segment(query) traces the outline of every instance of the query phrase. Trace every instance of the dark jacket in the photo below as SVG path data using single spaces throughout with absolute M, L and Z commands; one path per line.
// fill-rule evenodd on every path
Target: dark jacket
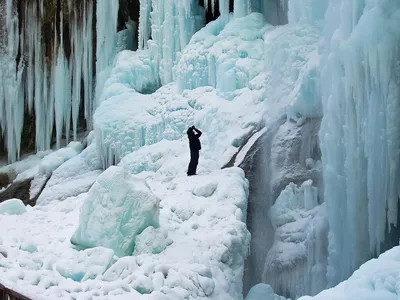
M 202 134 L 202 132 L 196 128 L 189 128 L 187 131 L 188 139 L 189 137 L 189 142 L 190 150 L 193 151 L 199 151 L 201 148 L 201 144 L 199 139 Z

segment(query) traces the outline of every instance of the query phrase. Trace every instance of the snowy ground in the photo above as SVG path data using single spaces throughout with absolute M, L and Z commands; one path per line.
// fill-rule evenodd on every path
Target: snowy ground
M 86 193 L 65 200 L 29 209 L 23 216 L 11 215 L 3 215 L 0 219 L 1 236 L 0 257 L 0 279 L 8 286 L 34 298 L 43 299 L 94 299 L 98 297 L 123 294 L 125 299 L 134 299 L 141 298 L 139 292 L 154 295 L 147 299 L 184 299 L 190 296 L 201 299 L 211 295 L 210 299 L 230 299 L 229 295 L 236 296 L 240 293 L 244 254 L 246 253 L 249 236 L 244 222 L 247 196 L 247 183 L 241 170 L 235 169 L 216 171 L 211 175 L 192 177 L 178 177 L 163 184 L 148 178 L 152 191 L 161 198 L 160 229 L 164 231 L 169 240 L 167 248 L 159 254 L 146 253 L 139 255 L 120 258 L 115 257 L 112 250 L 100 247 L 77 252 L 71 244 L 70 239 L 78 224 L 79 210 L 86 197 Z

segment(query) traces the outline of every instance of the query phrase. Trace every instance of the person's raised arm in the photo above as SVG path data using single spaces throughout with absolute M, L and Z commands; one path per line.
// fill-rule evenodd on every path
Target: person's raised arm
M 202 134 L 202 133 L 199 129 L 195 128 L 193 129 L 195 130 L 197 134 L 195 135 L 199 138 Z

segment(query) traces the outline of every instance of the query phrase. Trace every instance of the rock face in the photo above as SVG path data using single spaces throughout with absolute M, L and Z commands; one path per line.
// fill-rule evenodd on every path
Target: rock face
M 314 249 L 317 242 L 322 247 L 318 253 L 327 253 L 327 233 L 322 237 L 323 241 L 314 239 L 305 240 L 307 236 L 311 236 L 315 233 L 305 233 L 305 239 L 298 241 L 292 238 L 294 250 L 292 264 L 288 264 L 283 255 L 277 255 L 276 248 L 281 245 L 280 234 L 275 230 L 283 230 L 275 225 L 280 222 L 270 217 L 270 210 L 283 190 L 292 182 L 291 189 L 295 191 L 292 196 L 297 198 L 296 191 L 311 190 L 317 206 L 323 202 L 321 190 L 322 184 L 322 178 L 319 163 L 321 156 L 318 139 L 318 133 L 321 119 L 311 119 L 299 124 L 294 121 L 283 118 L 272 124 L 252 147 L 240 166 L 244 169 L 250 184 L 250 191 L 248 209 L 247 225 L 252 237 L 250 249 L 251 253 L 245 263 L 244 286 L 244 295 L 246 295 L 251 287 L 258 283 L 263 282 L 270 284 L 276 293 L 296 298 L 294 293 L 312 292 L 308 282 L 301 282 L 295 287 L 292 283 L 302 277 L 307 277 L 309 270 L 304 266 L 315 264 L 314 259 L 306 254 Z M 306 181 L 309 188 L 299 188 Z M 291 239 L 291 233 L 287 233 L 287 238 Z M 326 223 L 322 222 L 321 227 L 325 227 Z M 288 220 L 288 223 L 299 220 Z M 269 271 L 273 270 L 273 274 Z
M 71 239 L 72 243 L 86 248 L 100 246 L 108 248 L 113 250 L 117 256 L 123 256 L 132 255 L 135 247 L 135 242 L 136 236 L 143 232 L 148 226 L 159 227 L 159 204 L 160 200 L 154 195 L 144 180 L 136 178 L 125 171 L 120 167 L 110 167 L 103 173 L 98 178 L 96 182 L 89 191 L 87 198 L 81 209 L 78 228 Z

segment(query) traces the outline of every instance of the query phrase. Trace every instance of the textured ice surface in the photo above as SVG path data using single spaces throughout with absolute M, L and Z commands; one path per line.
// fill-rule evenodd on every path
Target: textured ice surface
M 330 53 L 326 58 L 322 79 L 323 105 L 324 116 L 320 133 L 324 172 L 325 194 L 330 227 L 329 244 L 329 283 L 331 287 L 351 275 L 354 270 L 376 253 L 380 253 L 388 229 L 396 230 L 391 225 L 397 226 L 400 179 L 400 123 L 398 117 L 400 113 L 400 73 L 399 69 L 400 53 L 400 2 L 395 0 L 373 1 L 332 1 L 326 15 L 326 38 L 325 45 Z
M 279 292 L 282 293 L 300 296 L 308 291 L 309 292 L 315 294 L 326 286 L 326 276 L 325 278 L 327 259 L 326 260 L 327 250 L 326 240 L 327 228 L 325 205 L 318 205 L 318 191 L 316 187 L 312 186 L 312 181 L 308 180 L 298 187 L 293 183 L 290 183 L 281 193 L 272 207 L 269 212 L 270 219 L 275 232 L 274 244 L 268 252 L 265 263 L 264 274 L 270 284 L 280 288 Z
M 97 180 L 88 193 L 88 197 L 81 209 L 79 227 L 72 237 L 71 242 L 76 245 L 87 247 L 103 246 L 114 250 L 116 255 L 121 256 L 131 255 L 134 249 L 136 236 L 142 232 L 146 227 L 151 226 L 159 227 L 159 200 L 152 192 L 144 180 L 133 177 L 122 168 L 113 166 L 109 168 L 99 176 Z
M 260 62 L 263 56 L 263 35 L 267 30 L 273 27 L 266 24 L 263 15 L 255 13 L 243 19 L 235 19 L 228 23 L 229 19 L 220 18 L 216 21 L 211 23 L 194 35 L 189 44 L 182 53 L 181 59 L 177 65 L 177 79 L 178 85 L 181 90 L 188 89 L 193 89 L 202 86 L 212 86 L 217 88 L 217 91 L 227 98 L 233 98 L 237 89 L 241 89 L 249 85 L 250 81 L 262 72 L 264 66 Z
M 21 215 L 25 213 L 26 212 L 26 208 L 22 201 L 18 199 L 10 199 L 0 203 L 0 215 Z
M 170 0 L 145 0 L 140 2 L 139 37 L 139 48 L 147 50 L 156 68 L 157 76 L 163 85 L 172 82 L 175 78 L 175 67 L 180 57 L 180 53 L 188 43 L 193 34 L 205 24 L 204 11 L 197 1 L 189 0 L 182 1 Z

